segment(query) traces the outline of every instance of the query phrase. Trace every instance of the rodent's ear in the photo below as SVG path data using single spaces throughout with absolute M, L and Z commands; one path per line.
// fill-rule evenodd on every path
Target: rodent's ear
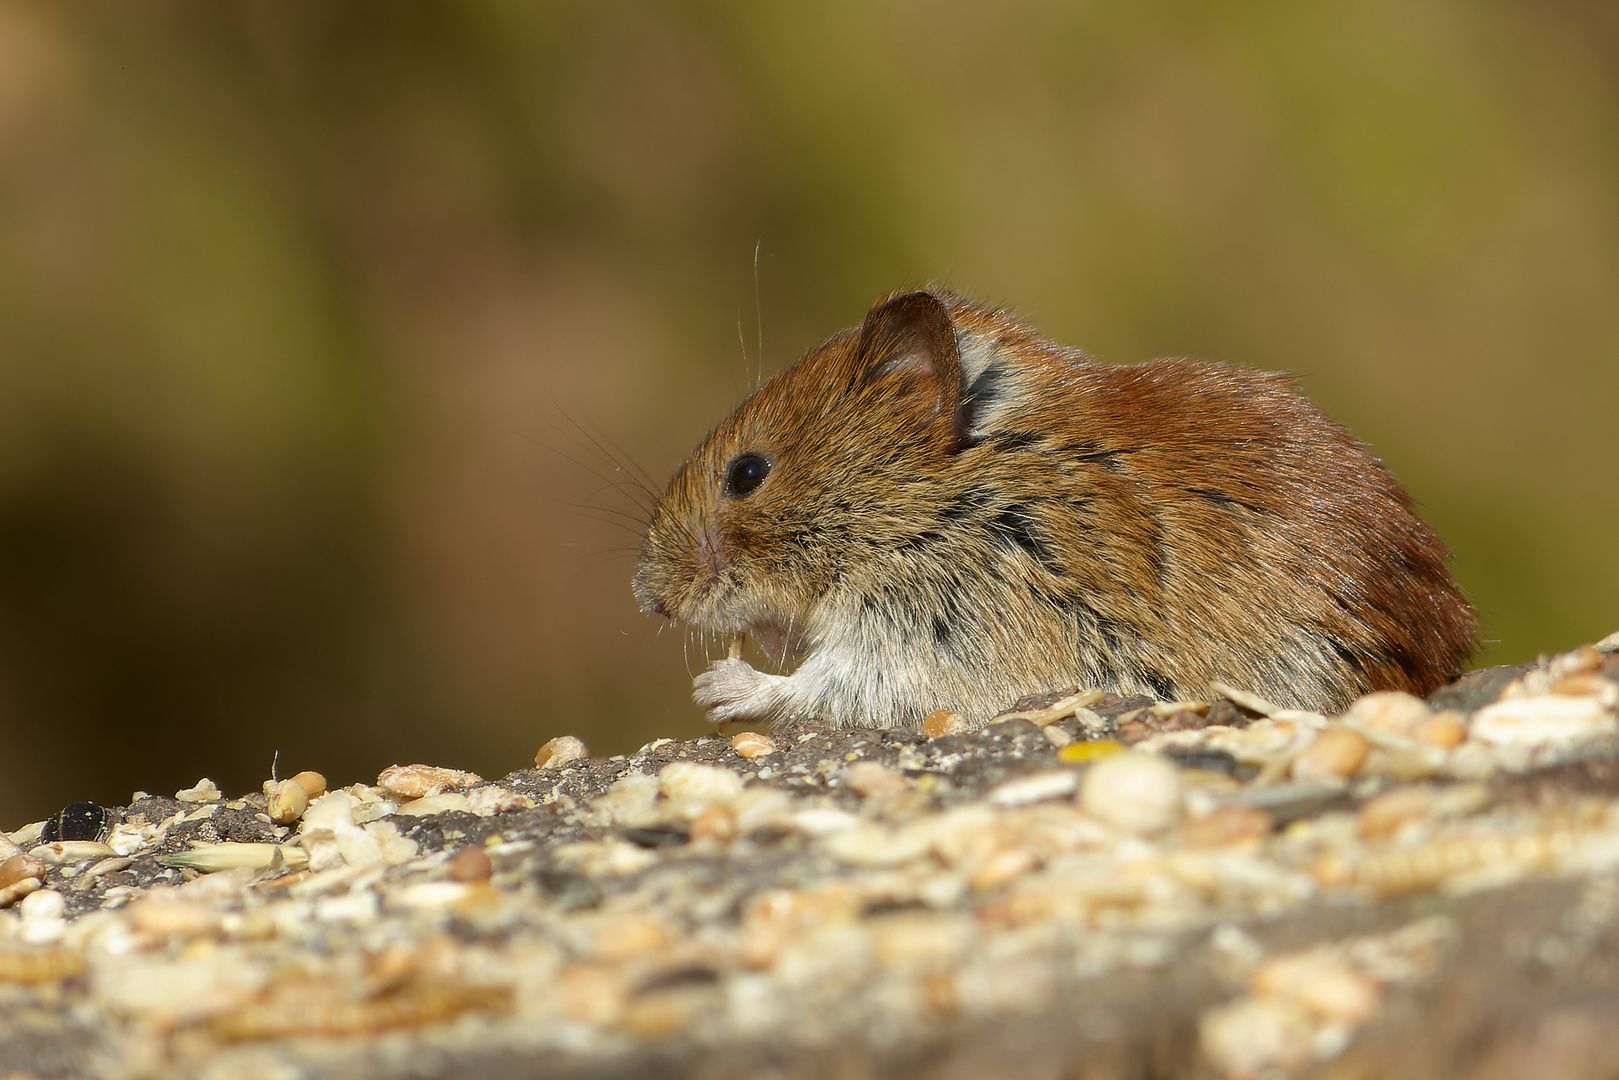
M 954 420 L 960 398 L 960 364 L 954 325 L 945 304 L 929 292 L 917 291 L 892 297 L 874 306 L 864 320 L 856 355 L 860 365 L 859 386 L 885 386 L 891 398 L 916 397 L 938 415 Z

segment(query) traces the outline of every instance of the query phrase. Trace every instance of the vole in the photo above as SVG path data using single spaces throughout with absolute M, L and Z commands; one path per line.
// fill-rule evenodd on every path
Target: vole
M 871 307 L 861 326 L 836 334 L 770 379 L 716 427 L 678 471 L 653 512 L 633 584 L 642 608 L 722 636 L 751 634 L 768 654 L 801 658 L 791 675 L 762 673 L 732 653 L 695 677 L 695 699 L 713 721 L 810 719 L 835 726 L 912 726 L 934 709 L 951 708 L 980 724 L 1021 696 L 1073 684 L 1170 700 L 1206 697 L 1214 680 L 1257 692 L 1280 705 L 1335 712 L 1366 691 L 1395 688 L 1423 695 L 1458 674 L 1477 642 L 1477 619 L 1447 568 L 1449 552 L 1367 448 L 1293 390 L 1287 377 L 1183 358 L 1114 367 L 1042 338 L 1011 314 L 939 288 L 890 294 Z

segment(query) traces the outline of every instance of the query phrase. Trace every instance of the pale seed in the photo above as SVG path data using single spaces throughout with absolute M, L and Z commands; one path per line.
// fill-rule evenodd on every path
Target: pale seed
M 321 773 L 309 770 L 304 770 L 289 778 L 304 788 L 310 799 L 318 798 L 327 791 L 327 780 Z
M 223 797 L 220 790 L 211 779 L 203 778 L 190 788 L 176 792 L 175 797 L 178 801 L 192 803 L 202 803 L 218 801 Z
M 905 791 L 908 785 L 903 774 L 880 763 L 871 761 L 860 761 L 850 765 L 845 772 L 845 785 L 863 797 L 890 795 Z
M 168 866 L 197 870 L 205 874 L 243 867 L 254 869 L 265 869 L 275 865 L 278 855 L 283 865 L 292 870 L 300 870 L 306 867 L 309 861 L 308 853 L 301 847 L 268 843 L 220 843 L 160 857 L 158 861 Z
M 265 785 L 268 798 L 267 814 L 275 824 L 287 825 L 299 819 L 307 808 L 309 800 L 309 792 L 296 780 L 277 781 L 270 781 Z
M 1446 710 L 1419 724 L 1413 733 L 1413 737 L 1419 741 L 1442 748 L 1448 749 L 1459 745 L 1468 739 L 1468 730 L 1460 713 L 1450 710 Z
M 1035 867 L 1037 860 L 1030 852 L 1022 848 L 1006 847 L 995 851 L 978 866 L 970 876 L 969 883 L 975 891 L 988 891 L 998 888 L 1027 873 Z
M 670 936 L 660 923 L 643 916 L 627 916 L 604 923 L 596 928 L 590 939 L 590 950 L 596 957 L 607 960 L 620 960 L 660 950 L 670 945 Z
M 731 739 L 731 745 L 739 756 L 749 759 L 771 755 L 777 751 L 777 745 L 771 737 L 760 732 L 744 731 L 739 733 Z
M 469 847 L 456 854 L 448 863 L 447 870 L 450 878 L 455 881 L 467 883 L 487 881 L 492 875 L 492 861 L 487 851 L 480 847 Z
M 1181 834 L 1184 845 L 1193 848 L 1223 848 L 1253 846 L 1267 838 L 1272 830 L 1272 817 L 1263 810 L 1253 806 L 1234 804 L 1219 807 L 1204 817 L 1188 821 L 1182 827 Z
M 423 816 L 452 811 L 474 813 L 472 802 L 468 796 L 459 792 L 447 792 L 436 793 L 413 799 L 400 806 L 396 813 L 403 816 Z
M 544 743 L 539 749 L 535 758 L 536 767 L 542 769 L 555 768 L 572 761 L 588 757 L 588 751 L 584 742 L 573 736 L 558 736 Z
M 690 838 L 695 843 L 705 842 L 722 846 L 732 843 L 738 833 L 737 816 L 729 804 L 717 803 L 707 807 L 692 820 L 690 828 Z
M 28 854 L 17 854 L 0 864 L 0 889 L 9 887 L 29 878 L 42 879 L 47 871 L 43 861 Z
M 1345 719 L 1372 729 L 1410 736 L 1418 726 L 1432 715 L 1432 711 L 1424 701 L 1410 694 L 1399 691 L 1383 691 L 1366 695 L 1354 703 L 1345 715 Z
M 1053 725 L 1042 728 L 1045 739 L 1054 747 L 1060 749 L 1074 742 L 1074 736 L 1068 733 L 1065 729 Z
M 412 799 L 438 794 L 449 788 L 469 786 L 480 782 L 482 778 L 473 773 L 441 767 L 416 764 L 412 765 L 394 765 L 383 771 L 379 776 L 377 785 L 390 794 L 403 798 Z
M 1609 733 L 1616 727 L 1615 719 L 1596 698 L 1543 696 L 1530 698 L 1508 698 L 1485 707 L 1474 714 L 1471 731 L 1473 738 L 1492 744 L 1529 746 L 1568 741 Z
M 1358 1026 L 1364 1023 L 1376 1012 L 1381 1000 L 1379 984 L 1359 974 L 1338 959 L 1315 952 L 1304 952 L 1272 957 L 1260 962 L 1250 979 L 1250 991 L 1258 996 L 1293 1001 L 1325 1019 Z
M 1552 659 L 1548 667 L 1548 674 L 1554 679 L 1564 678 L 1597 672 L 1601 669 L 1605 658 L 1597 646 L 1585 645 Z
M 685 761 L 676 761 L 664 766 L 658 773 L 659 790 L 664 797 L 673 800 L 700 801 L 719 801 L 728 800 L 740 794 L 743 788 L 743 781 L 737 773 L 727 769 Z
M 1080 804 L 1087 813 L 1123 831 L 1147 835 L 1172 825 L 1179 819 L 1182 808 L 1182 790 L 1176 767 L 1156 756 L 1133 752 L 1121 752 L 1102 759 L 1086 773 L 1080 792 Z
M 972 729 L 962 714 L 946 709 L 939 709 L 928 714 L 921 723 L 920 732 L 929 739 L 946 736 L 966 734 Z
M 1063 798 L 1071 796 L 1078 786 L 1078 776 L 1074 770 L 1055 770 L 1019 777 L 1001 784 L 989 792 L 986 800 L 993 805 L 1004 807 L 1014 807 L 1032 804 L 1055 798 Z
M 1418 787 L 1397 787 L 1381 793 L 1367 800 L 1357 812 L 1357 825 L 1360 836 L 1370 839 L 1391 834 L 1407 823 L 1428 817 L 1434 810 L 1434 795 L 1429 789 Z
M 1293 759 L 1291 772 L 1294 779 L 1307 781 L 1352 776 L 1364 761 L 1370 746 L 1366 739 L 1356 732 L 1345 728 L 1330 728 L 1322 733 Z
M 1213 692 L 1248 710 L 1267 716 L 1279 711 L 1279 707 L 1255 693 L 1237 688 L 1219 681 L 1211 681 L 1210 688 Z

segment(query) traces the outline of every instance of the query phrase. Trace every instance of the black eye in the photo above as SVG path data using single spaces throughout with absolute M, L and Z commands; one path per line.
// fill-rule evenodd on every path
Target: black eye
M 725 484 L 725 493 L 732 498 L 743 498 L 759 487 L 770 471 L 770 463 L 760 456 L 753 454 L 745 454 L 732 462 L 727 472 Z

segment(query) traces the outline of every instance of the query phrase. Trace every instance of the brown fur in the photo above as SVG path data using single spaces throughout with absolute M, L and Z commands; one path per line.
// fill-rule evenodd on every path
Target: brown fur
M 1011 316 L 938 289 L 885 297 L 858 330 L 843 331 L 777 375 L 722 422 L 679 471 L 653 516 L 634 585 L 644 607 L 721 634 L 752 632 L 771 645 L 800 647 L 803 661 L 792 676 L 762 675 L 740 661 L 722 661 L 698 679 L 698 698 L 715 719 L 817 716 L 840 724 L 909 725 L 933 708 L 952 707 L 981 720 L 1022 694 L 1074 683 L 1165 697 L 1204 697 L 1212 679 L 1243 686 L 1287 705 L 1337 710 L 1365 691 L 1394 688 L 1424 694 L 1458 673 L 1476 642 L 1476 619 L 1446 569 L 1447 549 L 1411 509 L 1409 497 L 1355 439 L 1293 391 L 1285 377 L 1179 358 L 1115 368 L 1041 339 Z M 725 490 L 727 470 L 745 452 L 764 457 L 771 471 L 757 489 L 739 498 Z

